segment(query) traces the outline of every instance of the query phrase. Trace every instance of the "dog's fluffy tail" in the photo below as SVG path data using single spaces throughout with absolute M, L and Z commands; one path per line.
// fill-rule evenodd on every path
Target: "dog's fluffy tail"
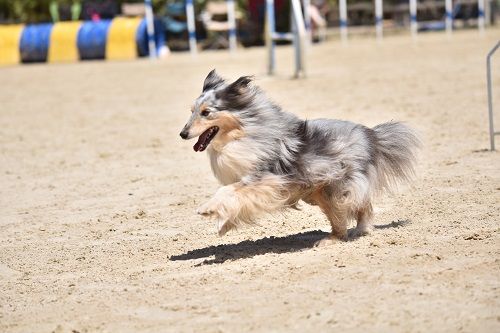
M 391 191 L 399 182 L 408 182 L 415 174 L 415 169 L 417 158 L 417 154 L 421 146 L 421 142 L 417 133 L 412 129 L 403 123 L 399 122 L 388 122 L 375 126 L 373 129 L 375 133 L 377 145 L 377 150 L 376 166 L 379 189 Z

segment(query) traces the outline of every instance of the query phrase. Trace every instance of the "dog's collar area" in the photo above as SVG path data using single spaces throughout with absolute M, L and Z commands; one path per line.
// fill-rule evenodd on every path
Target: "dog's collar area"
M 219 130 L 219 127 L 215 126 L 213 126 L 208 129 L 202 133 L 199 137 L 197 142 L 196 143 L 193 147 L 194 151 L 199 152 L 201 152 L 205 150 L 208 146 L 212 139 L 215 137 Z

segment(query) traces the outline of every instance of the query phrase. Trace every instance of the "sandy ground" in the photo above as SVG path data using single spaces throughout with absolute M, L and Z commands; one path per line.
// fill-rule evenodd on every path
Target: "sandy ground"
M 442 34 L 421 35 L 414 43 L 409 36 L 388 37 L 381 44 L 371 39 L 357 39 L 344 46 L 335 41 L 313 47 L 309 57 L 309 78 L 292 81 L 291 48 L 279 48 L 277 77 L 265 77 L 265 49 L 242 50 L 232 57 L 225 52 L 203 53 L 194 60 L 187 54 L 174 55 L 165 61 L 101 62 L 60 65 L 32 65 L 0 69 L 0 332 L 232 332 L 257 331 L 500 332 L 500 154 L 484 151 L 488 146 L 485 77 L 485 55 L 500 35 L 500 30 L 490 30 L 482 37 L 475 31 L 456 33 L 451 39 Z M 181 141 L 178 134 L 188 116 L 190 104 L 199 93 L 204 76 L 214 67 L 228 79 L 255 73 L 258 83 L 284 108 L 307 118 L 324 117 L 347 119 L 371 126 L 390 119 L 406 120 L 421 132 L 425 145 L 420 161 L 418 180 L 396 193 L 376 201 L 376 231 L 369 236 L 323 248 L 310 248 L 330 226 L 318 209 L 304 205 L 303 210 L 261 219 L 260 225 L 217 237 L 215 226 L 194 212 L 219 187 L 211 173 L 205 153 L 193 153 L 192 142 Z M 500 75 L 495 75 L 495 93 L 500 126 Z M 500 56 L 494 68 L 500 74 Z

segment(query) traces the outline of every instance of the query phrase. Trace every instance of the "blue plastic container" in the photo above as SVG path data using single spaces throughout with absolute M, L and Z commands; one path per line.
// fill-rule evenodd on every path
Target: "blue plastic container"
M 136 40 L 138 51 L 139 56 L 143 57 L 149 55 L 149 48 L 147 30 L 147 24 L 145 19 L 143 19 L 140 24 L 138 28 L 136 36 Z M 165 29 L 163 23 L 160 19 L 154 19 L 155 40 L 157 51 L 163 46 L 165 45 Z
M 44 24 L 28 25 L 23 29 L 21 37 L 20 46 L 21 60 L 23 63 L 36 62 L 43 62 L 47 61 L 47 57 L 49 48 L 50 40 L 50 36 L 53 25 L 54 24 L 48 23 Z
M 102 59 L 105 59 L 106 49 L 107 34 L 112 20 L 101 20 L 99 21 L 87 21 L 83 23 L 78 33 L 77 40 L 77 44 L 79 55 L 81 60 Z

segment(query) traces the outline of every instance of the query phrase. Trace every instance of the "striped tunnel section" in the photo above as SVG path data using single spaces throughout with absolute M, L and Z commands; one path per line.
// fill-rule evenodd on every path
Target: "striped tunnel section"
M 20 52 L 20 45 L 21 35 L 25 25 L 9 25 L 7 26 L 0 26 L 0 65 L 12 65 L 20 63 L 21 59 Z
M 54 24 L 50 23 L 23 25 L 0 25 L 0 65 L 13 65 L 21 63 L 42 62 L 58 63 L 73 62 L 80 60 L 106 59 L 115 60 L 128 60 L 149 55 L 148 38 L 145 19 L 139 17 L 134 18 L 116 18 L 112 20 L 59 22 Z M 165 31 L 161 20 L 155 18 L 154 23 L 156 48 L 155 53 L 160 52 L 166 46 Z
M 136 41 L 136 34 L 139 26 L 143 18 L 115 18 L 112 22 L 108 32 L 108 35 L 106 49 L 106 59 L 111 60 L 128 60 L 138 58 L 138 53 Z
M 57 62 L 76 62 L 79 58 L 79 54 L 77 46 L 77 36 L 83 22 L 75 21 L 77 22 L 61 22 L 54 24 L 51 35 L 48 61 L 52 63 Z
M 86 60 L 105 59 L 106 51 L 106 42 L 109 28 L 111 24 L 111 20 L 102 20 L 95 22 L 89 21 L 83 23 L 78 33 L 77 40 L 77 44 L 79 55 L 81 60 Z
M 53 26 L 50 22 L 45 24 L 26 25 L 23 30 L 21 37 L 20 47 L 21 59 L 22 63 L 43 62 L 47 61 L 48 52 L 50 43 L 50 37 Z

